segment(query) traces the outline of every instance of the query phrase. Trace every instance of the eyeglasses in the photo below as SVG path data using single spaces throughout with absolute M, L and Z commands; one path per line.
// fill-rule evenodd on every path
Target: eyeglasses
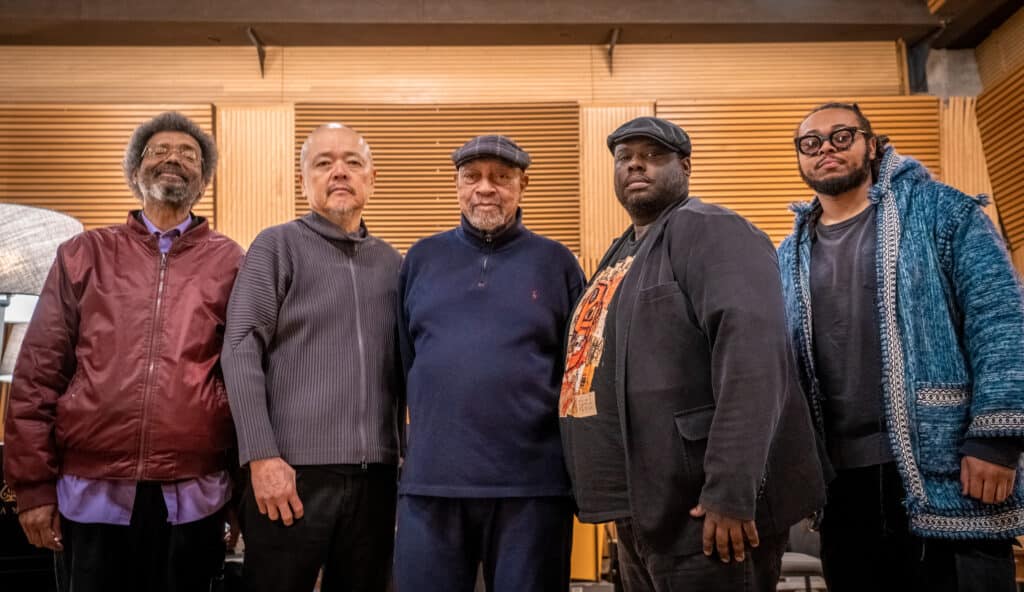
M 855 127 L 844 127 L 833 130 L 829 135 L 820 135 L 816 133 L 809 133 L 794 139 L 797 150 L 802 154 L 808 156 L 814 156 L 821 148 L 826 140 L 838 151 L 844 151 L 850 148 L 854 142 L 857 133 L 862 133 L 867 137 L 870 133 Z
M 158 145 L 156 146 L 147 146 L 143 152 L 143 158 L 150 156 L 159 159 L 163 159 L 173 152 L 177 154 L 183 159 L 192 164 L 196 164 L 200 161 L 200 156 L 197 150 L 190 146 L 181 146 L 176 148 L 166 145 Z

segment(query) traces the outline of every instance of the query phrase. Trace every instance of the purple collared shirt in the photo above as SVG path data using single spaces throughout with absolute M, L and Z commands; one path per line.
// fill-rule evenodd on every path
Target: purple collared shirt
M 129 525 L 136 494 L 137 482 L 81 478 L 73 475 L 62 474 L 57 483 L 58 507 L 62 515 L 75 522 Z M 224 506 L 231 494 L 231 485 L 227 471 L 221 471 L 184 481 L 162 483 L 161 486 L 170 524 L 182 524 L 196 521 L 211 515 Z M 179 225 L 165 232 L 161 232 L 142 214 L 142 221 L 150 232 L 157 235 L 160 253 L 168 253 L 173 241 L 188 229 L 192 222 L 191 216 Z

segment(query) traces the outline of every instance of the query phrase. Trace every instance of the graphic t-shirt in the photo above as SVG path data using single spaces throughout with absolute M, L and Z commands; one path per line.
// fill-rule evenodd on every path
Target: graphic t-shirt
M 566 364 L 559 402 L 559 415 L 566 461 L 571 478 L 581 521 L 595 523 L 630 517 L 630 509 L 620 415 L 615 389 L 615 318 L 614 311 L 619 286 L 629 270 L 641 241 L 628 239 L 621 242 L 613 256 L 594 276 L 577 305 L 570 320 Z

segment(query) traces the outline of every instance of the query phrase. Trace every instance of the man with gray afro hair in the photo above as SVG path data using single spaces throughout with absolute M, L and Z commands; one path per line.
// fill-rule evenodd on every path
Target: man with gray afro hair
M 152 137 L 163 132 L 179 132 L 190 136 L 198 146 L 198 151 L 193 153 L 198 157 L 201 173 L 199 179 L 203 191 L 208 186 L 214 175 L 218 161 L 218 152 L 213 138 L 205 132 L 192 120 L 180 113 L 171 111 L 162 113 L 137 127 L 127 145 L 123 161 L 123 170 L 127 181 L 135 196 L 141 200 L 143 199 L 143 189 L 136 177 L 146 155 L 146 150 Z M 192 205 L 202 196 L 202 191 L 192 199 Z M 186 155 L 178 153 L 182 158 Z
M 235 447 L 234 432 L 219 361 L 228 300 L 243 253 L 237 243 L 213 231 L 206 220 L 190 213 L 214 174 L 218 154 L 212 138 L 182 114 L 168 111 L 140 125 L 129 140 L 124 159 L 125 178 L 142 207 L 129 213 L 124 224 L 87 231 L 62 244 L 42 292 L 16 366 L 5 430 L 5 477 L 17 496 L 20 523 L 30 543 L 64 553 L 63 571 L 74 590 L 209 590 L 223 563 L 226 506 L 231 495 L 229 451 Z

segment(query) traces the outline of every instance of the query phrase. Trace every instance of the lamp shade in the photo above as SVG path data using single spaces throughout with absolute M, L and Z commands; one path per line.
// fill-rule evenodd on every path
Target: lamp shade
M 45 209 L 13 204 L 0 204 L 0 294 L 39 294 L 56 255 L 57 246 L 83 230 L 83 226 L 78 220 L 61 213 Z

